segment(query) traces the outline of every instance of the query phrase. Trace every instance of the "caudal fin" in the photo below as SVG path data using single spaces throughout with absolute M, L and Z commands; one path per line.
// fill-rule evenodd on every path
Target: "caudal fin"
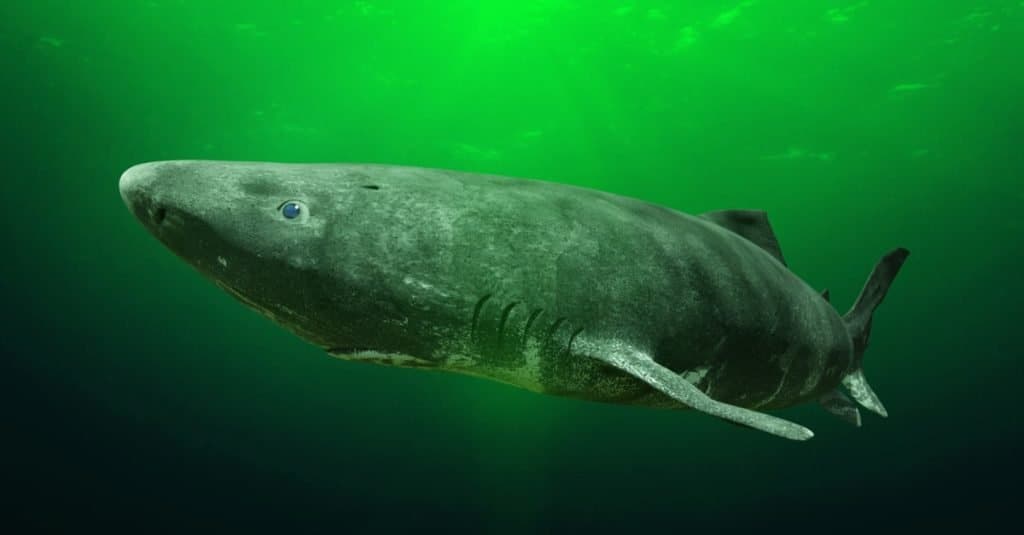
M 863 355 L 868 345 L 871 330 L 873 313 L 885 298 L 891 284 L 909 254 L 907 249 L 899 248 L 884 256 L 871 273 L 865 285 L 853 306 L 843 317 L 848 332 L 853 342 L 855 359 L 853 366 L 844 378 L 843 383 L 857 402 L 867 409 L 886 417 L 887 412 L 877 396 L 868 384 L 863 372 Z

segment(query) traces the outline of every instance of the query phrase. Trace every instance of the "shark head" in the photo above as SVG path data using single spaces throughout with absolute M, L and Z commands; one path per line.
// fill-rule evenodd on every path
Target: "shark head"
M 379 184 L 366 166 L 331 166 L 199 161 L 170 161 L 139 164 L 125 171 L 118 183 L 123 201 L 145 228 L 169 249 L 237 299 L 310 342 L 336 353 L 367 351 L 413 354 L 415 337 L 408 327 L 407 301 L 386 283 L 388 266 L 380 245 L 389 223 L 374 216 L 388 210 L 367 208 L 379 203 Z

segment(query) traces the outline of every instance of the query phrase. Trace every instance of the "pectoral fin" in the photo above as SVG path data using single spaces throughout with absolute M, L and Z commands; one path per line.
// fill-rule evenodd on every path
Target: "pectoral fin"
M 843 378 L 842 383 L 850 393 L 851 397 L 864 407 L 878 414 L 883 417 L 887 417 L 887 412 L 877 395 L 867 382 L 862 370 L 857 369 Z
M 709 397 L 685 379 L 654 361 L 649 355 L 624 344 L 597 344 L 585 353 L 592 357 L 640 379 L 656 389 L 688 407 L 734 423 L 793 440 L 806 440 L 814 436 L 810 430 L 802 426 L 773 416 L 717 401 Z

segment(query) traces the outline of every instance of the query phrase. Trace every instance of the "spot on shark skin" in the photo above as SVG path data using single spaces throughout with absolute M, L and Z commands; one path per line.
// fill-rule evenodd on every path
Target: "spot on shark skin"
M 408 275 L 403 278 L 403 283 L 410 286 L 439 295 L 443 297 L 448 297 L 450 294 L 429 283 L 412 277 Z
M 222 256 L 217 256 L 217 262 L 224 267 L 228 267 L 228 262 L 226 258 Z
M 681 373 L 682 378 L 695 385 L 700 383 L 707 374 L 710 368 L 707 364 L 686 370 Z
M 476 364 L 477 359 L 467 355 L 461 354 L 452 354 L 446 357 L 446 364 L 453 366 L 470 366 Z

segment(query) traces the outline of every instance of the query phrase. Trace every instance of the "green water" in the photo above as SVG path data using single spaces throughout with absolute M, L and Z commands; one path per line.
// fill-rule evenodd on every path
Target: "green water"
M 455 528 L 514 533 L 661 527 L 662 532 L 764 528 L 835 531 L 984 526 L 1007 516 L 1018 491 L 1019 381 L 1024 112 L 1024 1 L 640 1 L 279 2 L 275 8 L 242 1 L 23 1 L 0 5 L 4 271 L 3 460 L 9 519 L 78 530 L 177 527 L 286 532 L 290 526 L 339 533 Z M 790 267 L 846 310 L 881 253 L 903 245 L 913 253 L 876 316 L 865 370 L 890 412 L 887 421 L 869 414 L 857 430 L 810 405 L 779 412 L 818 434 L 810 443 L 792 443 L 695 414 L 593 404 L 543 396 L 472 378 L 335 361 L 235 302 L 167 252 L 133 220 L 116 191 L 120 172 L 139 161 L 187 158 L 405 164 L 539 178 L 601 189 L 693 212 L 727 208 L 768 209 Z

